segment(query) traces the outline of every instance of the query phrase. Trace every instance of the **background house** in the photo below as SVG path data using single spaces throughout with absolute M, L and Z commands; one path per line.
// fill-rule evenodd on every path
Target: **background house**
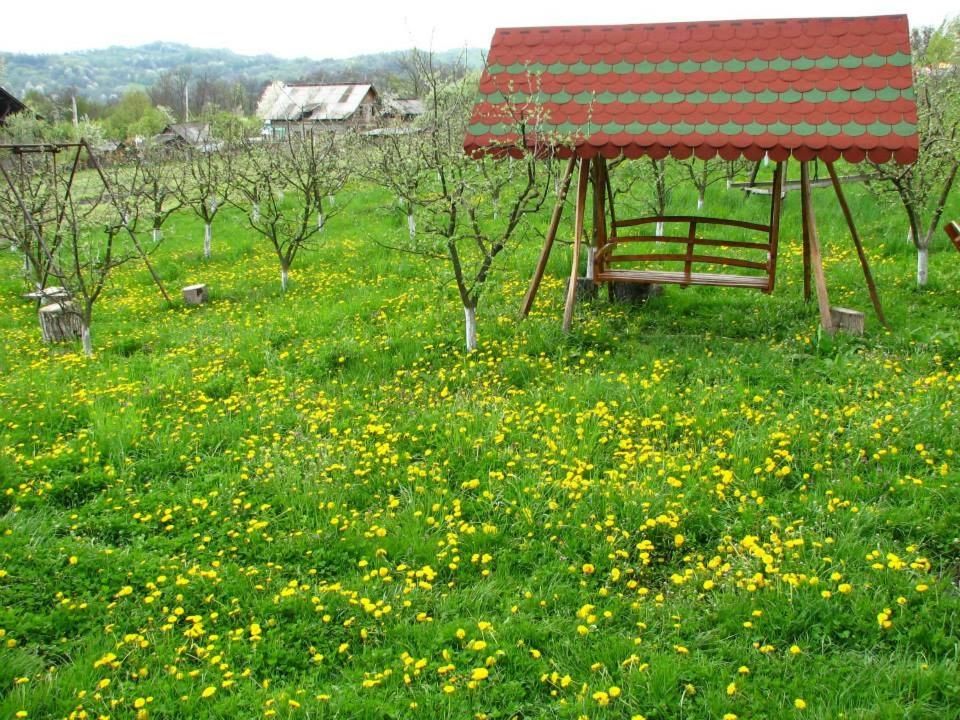
M 155 143 L 169 147 L 199 149 L 205 151 L 213 151 L 219 149 L 220 144 L 213 139 L 209 123 L 201 122 L 189 122 L 168 125 L 164 130 L 153 138 Z
M 26 106 L 15 97 L 1 87 L 0 88 L 0 123 L 1 125 L 8 116 L 24 110 Z
M 256 115 L 265 123 L 265 133 L 281 138 L 289 130 L 301 131 L 323 127 L 335 130 L 340 127 L 349 126 L 369 127 L 377 124 L 381 109 L 381 103 L 377 92 L 371 84 L 311 84 L 301 83 L 291 84 L 275 81 L 265 89 L 257 106 Z

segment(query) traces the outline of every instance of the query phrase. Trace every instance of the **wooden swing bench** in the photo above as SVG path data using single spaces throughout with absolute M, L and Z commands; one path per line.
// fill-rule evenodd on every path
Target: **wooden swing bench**
M 598 282 L 617 282 L 711 286 L 754 289 L 770 294 L 774 288 L 778 240 L 775 226 L 729 219 L 687 216 L 653 216 L 612 222 L 610 236 L 594 254 L 594 279 Z M 698 231 L 705 226 L 724 226 L 749 230 L 766 236 L 762 241 L 738 241 L 699 236 Z M 624 235 L 619 231 L 630 228 L 642 228 L 656 223 L 671 225 L 686 224 L 688 230 L 684 236 L 640 234 Z M 643 269 L 616 267 L 628 263 L 641 263 L 658 266 L 682 263 L 681 270 Z M 725 249 L 747 250 L 756 260 L 719 254 Z M 754 272 L 750 274 L 736 274 L 713 271 L 718 267 L 740 268 Z M 652 245 L 650 252 L 629 252 L 638 244 L 643 250 Z M 710 272 L 694 272 L 694 266 L 709 266 Z M 661 252 L 659 244 L 672 245 Z
M 497 29 L 463 144 L 469 156 L 551 154 L 569 160 L 534 273 L 520 309 L 521 318 L 530 312 L 553 247 L 573 173 L 577 170 L 573 243 L 563 322 L 564 331 L 570 331 L 580 284 L 581 249 L 590 242 L 587 278 L 599 283 L 633 283 L 718 286 L 771 292 L 774 286 L 784 189 L 799 189 L 802 225 L 804 298 L 810 300 L 815 289 L 822 328 L 831 331 L 837 326 L 829 301 L 811 188 L 832 185 L 848 226 L 878 320 L 886 325 L 865 251 L 841 186 L 843 181 L 864 180 L 870 176 L 838 177 L 835 162 L 915 163 L 919 144 L 911 95 L 912 69 L 895 58 L 910 56 L 909 26 L 905 15 L 856 18 L 822 18 L 635 25 Z M 754 190 L 764 157 L 777 164 L 769 186 L 770 216 L 753 223 L 681 215 L 618 220 L 606 162 L 648 158 L 658 162 L 670 156 L 678 160 L 746 159 L 757 163 L 748 185 Z M 850 68 L 833 60 L 834 38 L 869 37 L 882 49 L 858 65 L 852 87 L 884 87 L 867 103 L 848 88 Z M 522 81 L 532 88 L 548 88 L 547 122 L 534 132 L 526 123 L 532 101 L 516 91 Z M 663 237 L 650 234 L 649 224 L 661 222 L 681 227 Z M 786 182 L 786 162 L 800 162 L 800 181 Z M 826 165 L 830 180 L 809 177 L 819 161 Z M 730 95 L 731 62 L 741 91 Z M 546 67 L 546 72 L 518 72 L 517 67 Z M 777 61 L 754 63 L 772 52 L 779 54 Z M 655 66 L 636 57 L 660 57 Z M 592 210 L 592 222 L 585 219 L 588 203 Z M 608 99 L 586 102 L 585 96 Z

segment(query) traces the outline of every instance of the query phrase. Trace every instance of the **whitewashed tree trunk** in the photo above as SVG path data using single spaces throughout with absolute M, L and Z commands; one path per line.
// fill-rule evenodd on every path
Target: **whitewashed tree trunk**
M 81 327 L 81 336 L 83 352 L 87 357 L 92 356 L 93 352 L 91 332 L 88 322 L 83 321 Z
M 906 238 L 906 242 L 909 246 L 914 244 L 914 236 L 912 227 L 908 226 L 907 231 Z
M 204 257 L 208 260 L 212 254 L 212 227 L 210 223 L 206 223 L 204 231 Z
M 154 244 L 160 243 L 161 238 L 161 229 L 158 227 L 154 227 L 152 230 L 152 240 Z
M 591 281 L 595 280 L 594 267 L 596 248 L 592 246 L 588 248 L 586 272 L 586 278 Z
M 922 288 L 926 286 L 928 281 L 928 273 L 929 251 L 929 247 L 918 248 L 917 263 L 917 286 Z
M 658 238 L 659 237 L 663 236 L 664 232 L 664 222 L 660 221 L 656 223 L 655 234 Z
M 318 230 L 322 231 L 324 227 L 324 216 L 322 212 L 318 212 L 317 217 L 317 222 Z
M 260 205 L 258 202 L 254 202 L 252 206 L 252 210 L 251 214 L 253 222 L 259 222 L 260 218 Z
M 698 194 L 697 209 L 699 211 L 703 210 L 705 203 L 705 192 L 701 189 Z
M 472 353 L 477 347 L 476 316 L 476 311 L 474 307 L 470 307 L 464 306 L 465 320 L 465 336 L 467 351 Z
M 414 239 L 416 234 L 416 221 L 413 213 L 408 211 L 407 218 L 407 222 L 409 235 L 410 239 Z
M 328 203 L 332 208 L 335 204 L 335 196 L 330 194 L 327 198 Z
M 289 270 L 285 267 L 281 266 L 281 283 L 282 291 L 286 292 L 288 288 L 289 276 Z

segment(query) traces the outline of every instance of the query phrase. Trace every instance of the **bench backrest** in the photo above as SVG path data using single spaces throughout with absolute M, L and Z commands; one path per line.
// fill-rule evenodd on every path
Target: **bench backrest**
M 729 278 L 729 284 L 739 286 L 744 276 L 766 280 L 765 290 L 769 292 L 774 284 L 777 254 L 777 238 L 770 225 L 728 219 L 690 216 L 652 216 L 612 222 L 610 239 L 597 251 L 596 262 L 601 271 L 617 266 L 641 263 L 645 269 L 671 269 L 680 283 L 689 282 L 695 273 L 703 276 L 704 269 L 715 282 L 709 284 L 723 285 L 725 278 Z M 725 227 L 750 231 L 739 236 L 747 235 L 750 239 L 724 239 L 716 229 Z M 665 230 L 665 235 L 650 234 L 653 226 L 660 223 Z M 736 268 L 736 274 L 727 275 L 727 268 Z

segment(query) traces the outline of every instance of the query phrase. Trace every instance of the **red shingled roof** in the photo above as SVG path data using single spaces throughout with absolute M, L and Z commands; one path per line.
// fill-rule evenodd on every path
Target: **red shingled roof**
M 570 155 L 572 146 L 579 156 L 688 156 L 760 159 L 766 152 L 776 161 L 791 155 L 803 161 L 814 158 L 914 162 L 918 146 L 908 26 L 906 15 L 854 18 L 755 20 L 637 25 L 497 29 L 463 146 L 468 153 L 481 153 L 517 143 L 518 117 L 524 117 L 536 134 L 528 134 L 528 144 L 546 141 L 561 147 L 560 154 Z

